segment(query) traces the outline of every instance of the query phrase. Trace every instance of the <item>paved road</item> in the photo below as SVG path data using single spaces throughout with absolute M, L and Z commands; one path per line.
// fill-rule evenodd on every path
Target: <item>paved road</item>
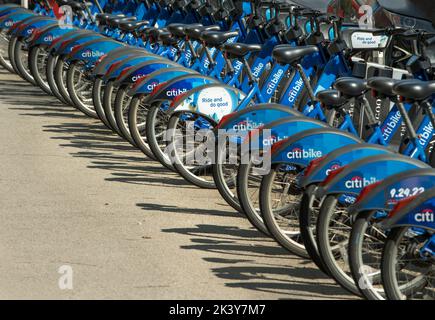
M 289 255 L 277 245 L 250 227 L 248 221 L 233 212 L 218 195 L 217 191 L 202 190 L 186 184 L 182 179 L 151 161 L 107 130 L 98 122 L 84 116 L 70 107 L 60 105 L 52 98 L 14 76 L 1 72 L 0 80 L 0 299 L 36 298 L 45 299 L 90 299 L 94 298 L 147 299 L 290 299 L 353 298 L 324 276 L 309 262 Z M 60 290 L 58 270 L 62 265 L 72 272 L 72 290 Z

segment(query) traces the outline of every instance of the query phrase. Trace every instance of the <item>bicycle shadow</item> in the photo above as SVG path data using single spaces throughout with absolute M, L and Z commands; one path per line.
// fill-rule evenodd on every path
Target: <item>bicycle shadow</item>
M 57 140 L 61 147 L 77 149 L 69 153 L 72 157 L 85 158 L 89 160 L 88 168 L 103 170 L 108 172 L 109 176 L 104 180 L 130 184 L 141 185 L 177 187 L 181 186 L 194 189 L 195 187 L 189 184 L 164 167 L 154 163 L 141 152 L 107 128 L 98 120 L 91 119 L 70 106 L 59 103 L 54 97 L 50 97 L 40 90 L 26 83 L 26 88 L 20 90 L 13 95 L 4 91 L 0 92 L 1 100 L 10 105 L 17 105 L 21 107 L 8 107 L 12 110 L 23 111 L 19 115 L 46 118 L 58 118 L 63 121 L 57 124 L 43 125 L 43 131 L 51 134 L 50 139 Z M 17 84 L 13 84 L 14 89 Z M 19 99 L 15 96 L 19 94 Z M 23 103 L 27 107 L 22 107 Z
M 245 289 L 282 295 L 283 299 L 295 298 L 300 299 L 314 299 L 331 298 L 350 299 L 355 298 L 334 283 L 308 260 L 303 260 L 290 254 L 285 250 L 277 245 L 273 240 L 266 238 L 257 231 L 252 229 L 243 229 L 233 226 L 202 225 L 189 228 L 164 229 L 163 232 L 182 234 L 190 237 L 192 244 L 179 247 L 185 250 L 198 250 L 209 254 L 203 260 L 213 264 L 211 271 L 217 277 L 225 281 L 225 286 L 234 288 Z M 270 265 L 270 258 L 273 258 L 274 263 Z M 223 265 L 215 268 L 216 264 Z M 297 267 L 290 267 L 290 265 L 297 265 Z
M 228 287 L 280 294 L 284 298 L 293 297 L 310 299 L 337 296 L 341 298 L 349 298 L 348 294 L 334 284 L 310 263 L 291 256 L 283 249 L 254 229 L 243 229 L 235 226 L 209 225 L 197 225 L 189 228 L 162 229 L 163 232 L 187 235 L 192 244 L 180 246 L 184 250 L 193 250 L 206 252 L 207 256 L 203 260 L 214 265 L 209 269 L 215 276 L 223 280 Z M 75 150 L 68 153 L 73 157 L 88 159 L 87 167 L 107 171 L 109 176 L 104 180 L 137 185 L 163 185 L 167 187 L 197 189 L 170 171 L 154 164 L 139 151 L 106 128 L 101 122 L 91 120 L 71 107 L 60 104 L 56 99 L 47 96 L 40 90 L 22 81 L 7 83 L 20 98 L 19 100 L 7 90 L 0 92 L 1 99 L 12 106 L 25 104 L 29 107 L 10 107 L 10 109 L 21 111 L 23 116 L 58 118 L 60 123 L 43 125 L 43 131 L 49 133 L 51 139 L 58 141 L 59 146 Z M 230 209 L 222 210 L 211 210 L 142 203 L 136 204 L 144 210 L 175 212 L 186 214 L 243 218 Z M 24 86 L 16 90 L 18 82 Z M 272 257 L 275 264 L 270 264 L 270 258 Z M 297 264 L 296 268 L 288 267 Z

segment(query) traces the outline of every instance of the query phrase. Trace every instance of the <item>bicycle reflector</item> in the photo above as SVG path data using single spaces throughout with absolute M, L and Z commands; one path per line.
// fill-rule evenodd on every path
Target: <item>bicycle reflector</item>
M 303 175 L 304 177 L 308 177 L 312 172 L 314 169 L 318 167 L 321 162 L 322 161 L 327 157 L 325 156 L 318 158 L 313 160 L 309 163 L 307 167 L 304 171 Z
M 378 181 L 363 188 L 359 195 L 358 196 L 355 202 L 356 203 L 357 203 L 362 200 L 366 196 L 371 193 L 372 190 L 377 186 L 382 183 L 382 181 Z
M 320 183 L 321 186 L 325 186 L 335 178 L 336 176 L 347 168 L 347 166 L 343 166 L 343 167 L 337 169 L 333 171 L 327 176 L 325 180 Z
M 271 150 L 271 154 L 275 153 L 276 151 L 277 150 L 288 140 L 286 139 L 279 141 L 272 145 Z
M 388 215 L 388 218 L 392 218 L 393 217 L 403 208 L 412 202 L 418 196 L 413 196 L 406 198 L 398 202 Z
M 114 63 L 109 67 L 108 71 L 107 69 L 107 74 L 108 74 L 112 73 L 115 68 L 120 65 L 122 61 L 118 61 Z M 125 70 L 124 68 L 123 72 Z
M 121 71 L 116 80 L 118 81 L 122 79 L 126 73 L 127 74 L 131 69 L 132 71 L 133 67 L 128 67 L 126 68 L 125 68 Z M 147 78 L 145 77 L 141 77 L 143 78 L 138 78 L 136 82 L 140 80 L 140 79 Z
M 101 61 L 107 57 L 107 54 L 105 54 L 99 58 L 96 63 L 97 66 Z
M 74 45 L 76 46 L 72 47 L 71 52 L 70 51 L 71 56 L 74 56 L 77 52 L 83 48 L 84 48 L 84 45 Z
M 171 109 L 172 108 L 180 101 L 185 97 L 188 96 L 189 92 L 187 92 L 182 94 L 181 94 L 175 97 L 172 101 L 170 105 Z

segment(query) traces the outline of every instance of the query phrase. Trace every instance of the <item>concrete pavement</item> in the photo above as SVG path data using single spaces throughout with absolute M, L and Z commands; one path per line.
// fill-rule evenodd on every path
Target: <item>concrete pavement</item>
M 201 190 L 186 183 L 179 177 L 146 158 L 137 150 L 110 132 L 100 123 L 87 117 L 70 107 L 61 105 L 53 98 L 15 76 L 1 71 L 0 79 L 0 299 L 292 299 L 353 298 L 318 271 L 313 264 L 288 254 L 276 244 L 252 228 L 247 220 L 235 213 L 214 190 Z M 58 271 L 61 266 L 71 267 L 73 290 L 61 290 L 58 283 L 61 275 Z

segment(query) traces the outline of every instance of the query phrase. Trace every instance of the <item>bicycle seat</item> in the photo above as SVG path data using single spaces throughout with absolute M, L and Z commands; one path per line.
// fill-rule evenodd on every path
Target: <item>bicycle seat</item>
M 262 50 L 262 46 L 257 44 L 232 43 L 230 44 L 225 44 L 223 47 L 223 51 L 227 53 L 229 56 L 229 58 L 241 58 L 252 52 L 257 52 Z
M 394 85 L 398 83 L 400 81 L 398 80 L 386 77 L 372 77 L 367 80 L 367 86 L 377 92 L 383 95 L 390 97 L 392 97 L 396 95 L 393 90 Z
M 220 30 L 220 27 L 216 25 L 211 25 L 213 26 L 190 26 L 185 28 L 185 35 L 192 39 L 200 41 L 201 33 L 205 31 L 218 30 Z
M 336 89 L 342 94 L 348 97 L 356 97 L 364 94 L 368 89 L 366 80 L 352 77 L 342 77 L 344 78 L 340 78 L 335 82 L 334 87 Z
M 144 27 L 141 31 L 141 34 L 143 34 L 147 36 L 149 36 L 150 32 L 155 29 L 157 28 L 150 26 L 146 26 L 148 27 Z
M 163 28 L 163 29 L 158 28 L 154 28 L 149 31 L 149 36 L 153 38 L 156 42 L 157 41 L 161 40 L 161 35 L 165 33 L 168 33 L 167 29 Z
M 162 42 L 165 45 L 170 46 L 174 46 L 179 43 L 178 42 L 177 38 L 174 37 L 171 32 L 167 31 L 159 34 L 159 38 L 158 40 Z
M 286 65 L 287 64 L 292 64 L 297 62 L 305 56 L 313 53 L 318 52 L 318 47 L 311 45 L 305 46 L 295 47 L 288 45 L 284 45 L 273 48 L 272 56 L 278 63 Z
M 417 100 L 424 100 L 435 94 L 435 81 L 424 81 L 413 79 L 404 80 L 400 81 L 394 86 L 393 91 L 398 95 L 408 99 Z
M 222 45 L 228 40 L 239 35 L 240 34 L 236 31 L 224 31 L 226 32 L 218 31 L 205 31 L 201 33 L 200 39 L 205 42 L 206 45 L 209 46 L 214 47 L 218 47 Z
M 107 24 L 109 18 L 122 18 L 126 16 L 122 14 L 118 15 L 102 13 L 100 13 L 96 15 L 96 19 L 101 23 L 99 24 Z
M 174 36 L 178 37 L 183 38 L 186 36 L 185 29 L 188 27 L 202 27 L 202 24 L 197 23 L 193 24 L 186 24 L 178 23 L 174 23 L 169 25 L 168 24 L 167 28 Z
M 69 5 L 73 11 L 77 11 L 84 10 L 86 6 L 86 4 L 84 3 L 79 2 L 75 1 L 67 1 L 67 5 Z
M 342 107 L 343 105 L 347 103 L 348 99 L 342 96 L 338 90 L 325 90 L 317 93 L 316 97 L 326 108 L 335 109 Z
M 137 18 L 135 17 L 118 17 L 114 18 L 108 18 L 107 20 L 107 24 L 112 27 L 118 27 L 119 24 L 125 22 L 131 22 L 136 21 Z
M 119 28 L 124 31 L 131 32 L 136 31 L 142 27 L 148 25 L 149 23 L 149 21 L 141 20 L 143 21 L 130 21 L 120 22 L 119 24 Z

